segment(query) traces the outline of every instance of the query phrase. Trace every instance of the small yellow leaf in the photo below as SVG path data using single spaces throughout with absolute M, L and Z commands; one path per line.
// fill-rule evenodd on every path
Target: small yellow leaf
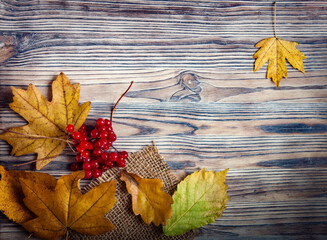
M 29 210 L 25 206 L 23 202 L 24 195 L 20 183 L 19 178 L 26 179 L 34 182 L 38 182 L 38 184 L 43 185 L 50 189 L 54 188 L 56 184 L 56 179 L 52 176 L 48 174 L 44 173 L 31 172 L 27 171 L 13 171 L 7 170 L 2 166 L 0 166 L 0 210 L 10 219 L 20 224 L 35 217 L 35 215 Z
M 267 79 L 271 78 L 274 83 L 278 86 L 283 77 L 287 78 L 286 58 L 293 67 L 297 69 L 303 73 L 305 73 L 303 64 L 302 59 L 306 59 L 305 55 L 296 49 L 297 42 L 293 42 L 287 41 L 276 37 L 272 37 L 267 39 L 262 40 L 254 46 L 260 48 L 253 56 L 256 60 L 255 61 L 254 73 L 258 70 L 268 61 Z
M 160 224 L 165 225 L 167 221 L 172 215 L 172 210 L 171 205 L 173 202 L 172 197 L 161 189 L 163 185 L 162 181 L 159 179 L 145 179 L 135 174 L 122 171 L 121 176 L 121 180 L 125 182 L 128 191 L 132 196 L 132 203 L 133 211 L 136 215 L 140 215 L 144 222 L 148 225 L 152 222 L 157 226 Z
M 113 206 L 116 200 L 114 196 L 116 188 L 116 180 L 109 182 L 102 183 L 92 189 L 84 195 L 80 192 L 80 188 L 79 183 L 80 179 L 84 177 L 84 171 L 79 171 L 59 178 L 54 190 L 50 190 L 43 185 L 24 179 L 20 179 L 23 191 L 25 196 L 24 201 L 25 205 L 38 217 L 22 224 L 24 228 L 30 232 L 35 236 L 44 239 L 57 239 L 62 236 L 67 234 L 68 229 L 70 229 L 83 234 L 94 235 L 102 234 L 110 230 L 114 229 L 114 225 L 107 219 L 104 216 Z
M 65 131 L 68 124 L 73 124 L 75 129 L 79 129 L 85 120 L 90 109 L 90 102 L 79 105 L 79 100 L 80 84 L 71 85 L 69 79 L 61 72 L 52 85 L 52 94 L 53 98 L 51 102 L 45 99 L 45 98 L 34 85 L 30 84 L 27 90 L 19 89 L 11 87 L 14 96 L 13 101 L 10 105 L 11 109 L 19 114 L 28 121 L 29 124 L 21 127 L 15 127 L 0 135 L 0 138 L 6 141 L 13 146 L 11 154 L 18 156 L 33 153 L 37 153 L 37 158 L 36 169 L 39 170 L 50 162 L 56 157 L 65 149 L 67 136 Z

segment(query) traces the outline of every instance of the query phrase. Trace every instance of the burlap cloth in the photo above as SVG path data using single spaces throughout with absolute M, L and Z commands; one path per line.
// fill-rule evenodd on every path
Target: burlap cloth
M 84 188 L 85 193 L 93 187 L 101 183 L 115 179 L 117 180 L 117 189 L 115 195 L 117 200 L 113 208 L 104 216 L 107 218 L 115 225 L 115 229 L 104 234 L 96 236 L 84 235 L 71 231 L 69 235 L 69 239 L 121 239 L 138 239 L 142 240 L 155 239 L 176 239 L 180 240 L 187 239 L 193 239 L 196 234 L 192 231 L 187 232 L 180 236 L 168 237 L 163 234 L 162 226 L 157 227 L 152 224 L 149 226 L 145 224 L 139 215 L 137 217 L 133 212 L 131 198 L 125 187 L 125 183 L 120 180 L 120 169 L 112 168 L 102 174 L 102 176 L 94 180 Z M 130 154 L 127 160 L 126 169 L 128 171 L 139 175 L 145 178 L 160 178 L 163 182 L 163 190 L 172 195 L 179 181 L 171 171 L 161 155 L 160 155 L 156 146 L 148 146 L 137 152 Z

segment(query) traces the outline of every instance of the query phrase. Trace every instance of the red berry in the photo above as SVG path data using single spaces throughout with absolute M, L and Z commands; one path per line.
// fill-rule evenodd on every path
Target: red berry
M 101 176 L 102 172 L 98 169 L 92 169 L 92 174 L 93 178 L 97 178 Z
M 92 150 L 93 148 L 93 143 L 91 142 L 87 142 L 86 147 L 87 150 Z
M 107 140 L 102 138 L 101 138 L 97 141 L 99 142 L 99 145 L 102 149 L 104 145 L 107 145 Z
M 119 154 L 117 159 L 117 163 L 118 161 L 122 161 L 125 160 L 124 156 L 123 156 Z
M 79 129 L 78 132 L 80 132 L 82 136 L 87 136 L 87 132 Z
M 113 132 L 112 131 L 109 135 L 108 139 L 113 142 L 116 141 L 117 137 L 115 133 Z
M 108 160 L 107 160 L 103 163 L 107 166 L 109 167 L 107 168 L 113 168 L 114 167 L 114 163 L 112 161 Z
M 96 122 L 96 125 L 99 126 L 104 126 L 105 125 L 105 121 L 101 118 L 98 118 Z
M 84 178 L 86 179 L 90 179 L 92 177 L 92 173 L 91 170 L 85 170 L 85 174 Z
M 80 132 L 83 131 L 85 132 L 87 129 L 85 124 L 82 124 L 82 125 L 79 130 Z
M 82 135 L 81 134 L 80 132 L 75 131 L 75 133 L 74 131 L 72 135 L 73 139 L 78 140 L 80 139 Z
M 91 138 L 96 139 L 98 138 L 99 134 L 99 132 L 95 129 L 93 129 L 90 133 Z
M 86 134 L 86 136 L 81 136 L 80 142 L 81 141 L 87 142 L 89 139 L 89 138 Z
M 90 162 L 91 160 L 91 158 L 89 157 L 87 157 L 83 159 L 83 162 Z
M 106 131 L 110 132 L 108 133 L 113 132 L 113 129 L 111 125 L 107 126 L 104 127 L 106 127 Z
M 107 171 L 108 167 L 109 166 L 103 165 L 100 167 L 100 171 L 103 172 Z
M 84 159 L 85 158 L 89 157 L 89 152 L 85 150 L 85 151 L 81 153 L 81 155 Z
M 103 139 L 107 139 L 109 135 L 110 134 L 106 131 L 101 131 L 99 134 L 100 138 Z
M 101 148 L 106 151 L 109 150 L 110 146 L 107 144 L 106 144 Z
M 93 145 L 94 145 L 94 148 L 100 148 L 100 145 L 99 140 L 96 140 Z
M 100 156 L 102 154 L 102 150 L 98 148 L 96 148 L 93 150 L 93 154 L 97 156 Z
M 87 141 L 81 141 L 79 144 L 80 147 L 84 149 L 85 149 L 87 145 Z
M 99 165 L 103 164 L 104 160 L 101 158 L 101 154 L 100 156 L 98 156 L 94 159 L 97 160 L 99 163 Z
M 109 155 L 109 159 L 113 162 L 117 161 L 118 155 L 116 152 L 111 152 Z
M 109 159 L 109 153 L 108 152 L 104 152 L 101 154 L 101 158 L 105 161 Z
M 118 159 L 117 161 L 117 165 L 120 167 L 125 167 L 126 166 L 126 162 L 127 161 L 123 160 Z
M 110 120 L 108 119 L 104 119 L 105 125 L 106 126 L 111 126 L 112 124 Z
M 128 153 L 126 151 L 122 151 L 119 155 L 122 155 L 124 158 L 125 160 L 128 156 Z
M 70 133 L 74 132 L 74 125 L 70 124 L 68 124 L 66 128 L 66 132 Z
M 106 127 L 104 126 L 99 126 L 97 129 L 99 133 L 102 131 L 106 131 Z
M 83 158 L 80 153 L 75 156 L 75 161 L 78 162 L 82 162 L 83 160 Z
M 91 168 L 91 163 L 89 162 L 84 162 L 82 166 L 83 170 L 90 170 Z
M 99 168 L 99 161 L 97 160 L 91 160 L 90 164 L 91 162 L 91 167 L 95 169 Z
M 79 168 L 79 164 L 75 162 L 73 163 L 71 163 L 70 168 L 72 171 L 77 171 Z
M 81 153 L 84 152 L 85 152 L 85 148 L 82 148 L 79 144 L 76 148 L 77 151 Z

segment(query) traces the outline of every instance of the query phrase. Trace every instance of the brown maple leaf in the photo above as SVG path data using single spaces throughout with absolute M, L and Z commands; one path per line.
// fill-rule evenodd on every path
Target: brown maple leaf
M 145 179 L 135 174 L 122 171 L 121 174 L 121 180 L 126 183 L 126 187 L 128 191 L 132 196 L 132 205 L 133 211 L 136 215 L 140 215 L 144 222 L 148 225 L 152 222 L 157 226 L 160 224 L 165 225 L 167 221 L 173 214 L 172 210 L 171 205 L 173 201 L 172 197 L 161 189 L 163 185 L 162 181 L 159 179 Z
M 13 146 L 11 154 L 18 156 L 33 153 L 37 153 L 37 158 L 36 169 L 38 170 L 49 163 L 63 151 L 67 144 L 67 136 L 65 131 L 68 124 L 73 124 L 75 129 L 79 129 L 84 122 L 90 109 L 90 102 L 79 105 L 79 100 L 80 84 L 71 85 L 69 79 L 61 72 L 52 85 L 52 94 L 53 98 L 50 103 L 38 90 L 34 85 L 30 84 L 27 90 L 19 89 L 11 87 L 14 96 L 13 101 L 10 105 L 11 109 L 19 114 L 28 121 L 29 124 L 21 127 L 15 127 L 0 135 L 0 138 L 5 140 Z
M 23 200 L 24 196 L 21 185 L 19 179 L 26 179 L 31 181 L 36 182 L 40 185 L 44 185 L 45 187 L 53 190 L 56 184 L 56 179 L 52 176 L 48 174 L 44 173 L 25 171 L 17 171 L 7 170 L 2 166 L 0 164 L 0 211 L 4 213 L 8 218 L 20 224 L 35 217 L 35 215 L 24 205 Z
M 35 236 L 44 239 L 57 239 L 61 236 L 68 235 L 68 229 L 70 229 L 83 234 L 94 235 L 102 234 L 110 230 L 114 229 L 114 225 L 107 219 L 104 216 L 113 206 L 116 200 L 114 196 L 116 188 L 116 180 L 109 182 L 102 183 L 91 189 L 90 191 L 83 195 L 80 190 L 79 182 L 84 176 L 84 171 L 79 171 L 59 178 L 54 190 L 50 190 L 43 185 L 26 179 L 20 179 L 22 187 L 25 196 L 24 201 L 25 205 L 38 217 L 22 224 L 24 228 L 30 232 Z

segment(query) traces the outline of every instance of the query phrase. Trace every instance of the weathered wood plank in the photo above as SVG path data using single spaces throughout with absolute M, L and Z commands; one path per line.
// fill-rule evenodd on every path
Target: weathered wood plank
M 115 112 L 113 125 L 118 137 L 116 146 L 122 150 L 135 151 L 155 141 L 162 154 L 166 156 L 173 169 L 197 169 L 203 167 L 212 168 L 218 166 L 226 168 L 276 167 L 287 168 L 327 167 L 327 141 L 326 137 L 327 127 L 327 109 L 325 104 L 299 103 L 285 104 L 277 103 L 244 104 L 218 103 L 202 104 L 187 103 L 128 104 L 122 102 Z M 105 103 L 97 103 L 92 105 L 86 124 L 92 126 L 98 117 L 109 117 L 112 105 Z M 7 106 L 3 106 L 0 110 L 2 126 L 7 128 L 24 124 L 24 119 L 20 118 Z M 25 157 L 7 157 L 10 149 L 6 142 L 0 141 L 0 147 L 5 154 L 0 157 L 0 163 L 10 167 L 6 160 L 11 160 L 17 163 L 19 159 L 27 161 Z M 66 165 L 67 158 L 58 158 L 59 164 L 53 168 L 59 169 Z
M 10 67 L 39 67 L 39 69 L 47 69 L 51 68 L 70 69 L 83 66 L 84 69 L 151 68 L 155 67 L 168 68 L 216 68 L 230 71 L 241 70 L 252 70 L 253 66 L 252 54 L 256 51 L 254 44 L 263 38 L 273 36 L 273 7 L 270 1 L 257 2 L 249 1 L 220 1 L 216 2 L 200 1 L 148 1 L 144 2 L 122 1 L 107 2 L 89 1 L 82 4 L 74 1 L 51 1 L 33 2 L 2 1 L 0 28 L 2 34 L 13 34 L 15 38 L 19 39 L 18 50 L 19 54 L 6 64 Z M 327 17 L 326 13 L 327 5 L 325 1 L 292 1 L 279 3 L 278 16 L 278 37 L 300 42 L 299 48 L 310 60 L 305 60 L 305 70 L 326 70 L 326 67 L 326 28 L 322 27 Z
M 172 70 L 164 69 L 150 69 L 146 70 L 96 71 L 75 70 L 65 72 L 73 83 L 78 82 L 82 83 L 80 101 L 105 102 L 109 102 L 114 103 L 125 90 L 131 81 L 134 80 L 134 84 L 123 101 L 136 102 L 229 102 L 248 103 L 269 102 L 310 102 L 317 103 L 326 102 L 327 90 L 326 92 L 327 85 L 326 81 L 327 71 L 315 71 L 309 72 L 304 75 L 299 72 L 293 72 L 289 73 L 290 77 L 284 80 L 278 89 L 270 80 L 265 79 L 265 72 L 255 73 L 244 71 L 234 72 L 230 73 L 213 70 L 184 70 L 176 69 Z M 37 86 L 40 91 L 50 99 L 50 92 L 51 83 L 61 71 L 37 71 L 36 69 L 24 70 L 8 70 L 7 66 L 3 71 L 0 72 L 2 86 L 0 90 L 1 95 L 6 97 L 9 101 L 12 95 L 9 86 L 13 86 L 21 88 L 27 88 L 28 83 L 32 83 Z

